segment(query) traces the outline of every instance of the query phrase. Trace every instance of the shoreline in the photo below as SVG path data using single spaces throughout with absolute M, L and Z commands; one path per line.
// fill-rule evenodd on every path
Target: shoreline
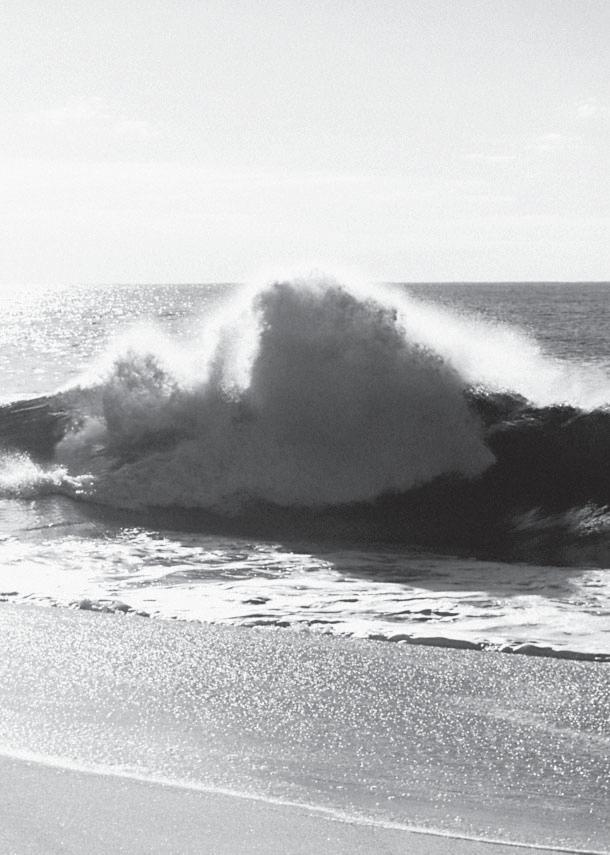
M 379 642 L 391 644 L 430 647 L 441 649 L 465 650 L 483 653 L 502 654 L 602 664 L 610 663 L 610 653 L 604 653 L 553 647 L 540 642 L 525 642 L 497 644 L 446 635 L 432 636 L 423 635 L 419 636 L 401 632 L 390 635 L 373 632 L 367 635 L 328 632 L 318 635 L 362 642 Z M 119 614 L 150 619 L 203 626 L 223 626 L 247 629 L 265 628 L 270 629 L 285 629 L 298 633 L 307 632 L 309 628 L 297 624 L 291 624 L 282 618 L 246 622 L 210 621 L 199 618 L 189 618 L 150 612 L 116 599 L 93 599 L 86 597 L 64 603 L 45 595 L 25 594 L 21 599 L 18 591 L 0 592 L 0 608 L 6 604 L 17 607 L 54 608 L 105 614 Z
M 234 855 L 235 851 L 275 855 L 279 846 L 292 855 L 306 855 L 323 850 L 336 855 L 367 855 L 376 850 L 398 855 L 407 849 L 413 855 L 514 855 L 541 852 L 551 855 L 606 855 L 598 850 L 521 845 L 517 843 L 464 837 L 420 829 L 379 824 L 364 820 L 327 814 L 313 806 L 273 802 L 244 795 L 186 788 L 178 785 L 90 770 L 78 770 L 0 754 L 0 770 L 9 794 L 4 800 L 4 821 L 0 826 L 0 841 L 4 851 L 21 855 L 47 855 L 49 839 L 55 839 L 63 851 L 80 855 L 84 846 L 89 853 L 121 852 L 184 855 L 200 853 L 202 845 L 213 846 L 214 855 Z M 33 797 L 43 789 L 46 795 L 44 807 Z
M 118 615 L 4 604 L 0 612 L 0 639 L 6 654 L 0 669 L 0 765 L 24 763 L 55 755 L 68 775 L 103 777 L 108 792 L 126 780 L 170 790 L 199 791 L 203 799 L 238 796 L 286 811 L 307 811 L 363 829 L 370 826 L 403 836 L 426 830 L 426 840 L 484 839 L 480 846 L 543 847 L 542 852 L 610 852 L 610 836 L 605 809 L 609 781 L 607 717 L 610 674 L 595 664 L 533 657 L 511 657 L 414 645 L 372 645 L 364 641 L 251 628 L 196 625 L 186 622 L 123 620 Z M 49 759 L 47 767 L 57 772 L 58 761 Z

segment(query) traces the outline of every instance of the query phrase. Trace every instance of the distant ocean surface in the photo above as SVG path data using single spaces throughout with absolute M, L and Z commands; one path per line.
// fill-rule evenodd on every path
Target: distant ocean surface
M 309 278 L 252 288 L 230 285 L 112 286 L 8 292 L 0 300 L 0 599 L 248 625 L 276 625 L 309 632 L 561 656 L 610 659 L 610 353 L 606 339 L 610 318 L 610 284 L 532 284 L 518 283 L 357 286 Z

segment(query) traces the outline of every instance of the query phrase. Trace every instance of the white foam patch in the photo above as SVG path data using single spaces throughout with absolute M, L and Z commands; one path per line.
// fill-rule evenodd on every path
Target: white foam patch
M 53 466 L 45 468 L 34 462 L 27 454 L 7 454 L 0 457 L 0 498 L 18 498 L 25 499 L 35 497 L 49 493 L 66 492 L 72 495 L 80 494 L 87 487 L 88 479 L 83 477 L 71 477 L 63 466 Z

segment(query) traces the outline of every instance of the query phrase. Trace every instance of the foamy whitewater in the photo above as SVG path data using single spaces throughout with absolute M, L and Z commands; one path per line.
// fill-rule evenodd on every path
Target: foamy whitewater
M 610 368 L 606 346 L 608 303 L 606 285 L 531 285 L 363 286 L 314 276 L 253 286 L 140 286 L 8 295 L 2 302 L 0 370 L 4 381 L 0 414 L 0 591 L 3 597 L 189 619 L 284 626 L 394 640 L 610 659 L 610 514 Z

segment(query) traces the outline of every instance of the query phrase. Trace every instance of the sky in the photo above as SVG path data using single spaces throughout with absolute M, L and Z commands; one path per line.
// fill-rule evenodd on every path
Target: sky
M 375 281 L 610 280 L 610 2 L 603 0 L 255 0 L 2 0 L 0 22 L 0 287 L 88 283 L 245 281 L 267 271 L 350 270 Z

